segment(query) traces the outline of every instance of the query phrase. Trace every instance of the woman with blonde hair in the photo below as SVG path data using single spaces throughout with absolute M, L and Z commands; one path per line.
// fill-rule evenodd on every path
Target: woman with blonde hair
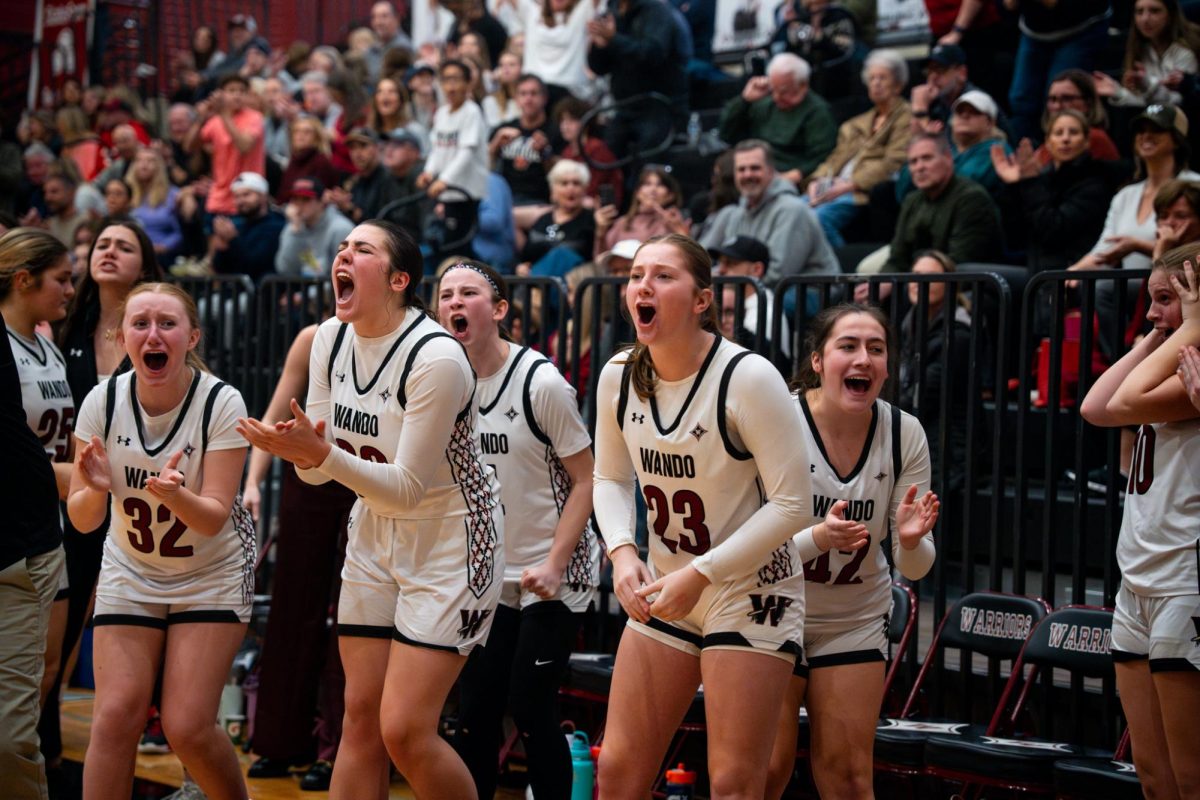
M 170 184 L 165 160 L 160 151 L 151 147 L 141 147 L 127 173 L 126 181 L 131 188 L 131 216 L 140 224 L 150 238 L 159 263 L 165 267 L 171 263 L 180 250 L 182 243 L 182 230 L 176 212 L 178 189 Z

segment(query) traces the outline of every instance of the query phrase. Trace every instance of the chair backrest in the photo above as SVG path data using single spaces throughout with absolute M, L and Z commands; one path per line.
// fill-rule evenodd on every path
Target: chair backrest
M 893 582 L 891 586 L 892 604 L 892 611 L 889 619 L 888 638 L 892 644 L 900 644 L 909 628 L 915 621 L 918 608 L 913 590 L 904 584 Z
M 1088 677 L 1104 677 L 1112 674 L 1111 635 L 1113 610 L 1094 606 L 1070 605 L 1055 610 L 1036 627 L 1030 636 L 1021 657 L 1023 663 L 1064 670 Z

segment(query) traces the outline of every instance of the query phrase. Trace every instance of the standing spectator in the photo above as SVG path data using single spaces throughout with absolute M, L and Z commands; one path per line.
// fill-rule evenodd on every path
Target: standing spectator
M 516 225 L 525 230 L 542 213 L 549 198 L 546 178 L 552 153 L 552 127 L 546 113 L 547 92 L 538 76 L 527 74 L 519 78 L 517 84 L 517 100 L 521 116 L 506 121 L 491 134 L 488 150 L 493 162 L 493 168 L 507 180 L 513 193 Z
M 738 203 L 721 209 L 711 220 L 699 242 L 706 248 L 715 248 L 728 239 L 740 235 L 751 237 L 767 245 L 771 256 L 763 281 L 772 288 L 784 277 L 797 274 L 837 274 L 840 270 L 837 259 L 814 213 L 798 198 L 794 185 L 776 174 L 770 145 L 764 141 L 751 139 L 739 143 L 734 150 L 735 184 L 740 196 Z
M 787 52 L 774 56 L 768 65 L 766 76 L 749 78 L 740 96 L 730 100 L 722 112 L 719 131 L 721 138 L 733 143 L 750 138 L 763 139 L 771 144 L 781 176 L 799 186 L 832 151 L 837 141 L 837 125 L 828 102 L 810 89 L 810 67 L 806 60 Z
M 374 218 L 380 209 L 400 196 L 397 185 L 386 168 L 382 166 L 380 159 L 381 140 L 373 128 L 357 127 L 346 138 L 351 160 L 358 172 L 348 181 L 349 189 L 338 186 L 329 189 L 329 199 L 346 216 L 356 223 Z
M 479 105 L 467 98 L 469 71 L 463 61 L 449 60 L 442 63 L 440 70 L 441 85 L 446 101 L 436 112 L 431 137 L 431 151 L 417 185 L 433 198 L 440 197 L 449 185 L 466 193 L 465 200 L 456 194 L 444 201 L 448 227 L 465 230 L 472 224 L 480 201 L 487 190 L 487 131 Z
M 276 273 L 282 275 L 323 276 L 328 274 L 339 248 L 354 226 L 338 209 L 324 200 L 324 188 L 316 178 L 301 178 L 293 184 L 285 210 L 287 224 L 282 231 L 274 261 Z
M 788 52 L 805 60 L 811 66 L 816 92 L 829 97 L 843 97 L 855 91 L 853 84 L 857 50 L 859 46 L 859 24 L 853 12 L 842 4 L 825 0 L 789 0 L 775 15 L 782 18 L 769 46 L 772 52 Z
M 304 115 L 293 120 L 290 127 L 290 158 L 281 178 L 277 198 L 281 202 L 287 202 L 289 189 L 295 181 L 303 177 L 317 178 L 323 185 L 330 186 L 341 184 L 342 173 L 333 166 L 329 158 L 330 149 L 327 131 L 315 117 Z
M 1098 55 L 1104 51 L 1111 8 L 1108 0 L 1088 0 L 1084 2 L 1064 3 L 1047 0 L 1003 0 L 1006 9 L 1020 12 L 1020 38 L 1009 98 L 1014 134 L 1021 138 L 1036 138 L 1040 134 L 1038 123 L 1041 111 L 1041 98 L 1052 76 L 1072 67 L 1089 72 L 1094 66 Z
M 381 0 L 371 5 L 370 18 L 370 28 L 380 40 L 369 47 L 364 55 L 367 67 L 369 81 L 374 85 L 382 76 L 382 65 L 385 51 L 394 48 L 399 48 L 412 51 L 413 47 L 412 41 L 401 28 L 401 21 L 394 5 L 386 0 Z
M 1084 115 L 1089 124 L 1089 152 L 1093 159 L 1104 161 L 1117 161 L 1120 157 L 1118 150 L 1105 129 L 1108 123 L 1106 112 L 1098 94 L 1093 76 L 1079 69 L 1069 69 L 1055 76 L 1047 91 L 1042 119 L 1043 130 L 1048 127 L 1051 116 L 1065 109 L 1074 110 Z M 1035 153 L 1040 166 L 1051 164 L 1052 157 L 1044 142 Z
M 167 177 L 165 161 L 160 153 L 152 148 L 142 148 L 137 154 L 128 177 L 131 188 L 131 215 L 144 229 L 154 246 L 154 250 L 160 264 L 165 267 L 172 263 L 182 246 L 182 230 L 175 212 L 179 190 L 172 186 Z
M 437 74 L 435 68 L 426 62 L 418 62 L 406 70 L 404 76 L 404 84 L 408 91 L 412 105 L 414 118 L 427 131 L 431 130 L 438 105 L 438 94 L 435 78 Z
M 871 188 L 894 174 L 904 162 L 904 155 L 911 133 L 911 108 L 900 94 L 908 81 L 908 67 L 902 56 L 896 50 L 874 50 L 866 59 L 862 75 L 874 108 L 849 120 L 840 127 L 836 148 L 813 173 L 807 189 L 807 202 L 815 210 L 829 244 L 836 249 L 845 243 L 843 232 L 857 217 L 868 201 Z
M 46 777 L 36 727 L 39 710 L 39 692 L 51 607 L 63 568 L 58 496 L 54 473 L 40 442 L 28 425 L 22 402 L 21 386 L 7 328 L 0 315 L 0 433 L 5 443 L 0 459 L 5 477 L 1 497 L 8 508 L 22 510 L 7 517 L 4 536 L 0 537 L 0 625 L 0 665 L 6 678 L 0 682 L 0 774 L 4 774 L 5 794 L 15 800 L 43 800 L 47 795 Z M 25 234 L 11 232 L 0 239 L 0 265 L 7 285 L 15 272 L 27 262 L 14 246 Z
M 212 158 L 212 186 L 207 196 L 205 209 L 208 215 L 230 215 L 236 211 L 231 185 L 239 175 L 248 172 L 265 174 L 264 124 L 262 113 L 247 106 L 248 85 L 244 79 L 234 73 L 222 78 L 218 90 L 200 105 L 200 121 L 193 127 L 189 140 L 192 149 L 202 147 Z
M 588 67 L 599 76 L 610 75 L 610 89 L 613 99 L 619 102 L 647 92 L 658 92 L 669 98 L 671 109 L 665 110 L 657 103 L 646 101 L 621 106 L 607 127 L 606 140 L 612 150 L 620 156 L 647 151 L 664 140 L 672 117 L 680 129 L 688 111 L 687 84 L 684 69 L 686 61 L 675 40 L 675 22 L 671 8 L 659 0 L 619 0 L 616 15 L 608 13 L 587 22 L 590 45 L 587 57 Z
M 1134 23 L 1130 28 L 1121 83 L 1101 71 L 1094 73 L 1097 93 L 1109 99 L 1114 105 L 1143 106 L 1152 103 L 1168 103 L 1179 105 L 1182 99 L 1179 89 L 1185 76 L 1194 76 L 1200 69 L 1196 52 L 1200 45 L 1200 31 L 1183 15 L 1177 0 L 1137 0 L 1134 6 Z
M 265 178 L 255 172 L 243 172 L 232 184 L 236 215 L 233 219 L 223 215 L 214 217 L 210 248 L 212 267 L 217 274 L 245 274 L 255 281 L 272 270 L 285 220 L 282 214 L 270 208 L 268 186 Z
M 358 77 L 345 69 L 339 69 L 329 75 L 328 89 L 333 98 L 342 108 L 342 112 L 330 131 L 331 141 L 331 161 L 335 167 L 346 173 L 353 174 L 358 170 L 349 154 L 347 137 L 351 131 L 368 124 L 369 101 Z
M 216 64 L 210 63 L 204 74 L 205 79 L 210 85 L 214 83 L 221 84 L 227 74 L 236 74 L 244 64 L 246 52 L 251 45 L 258 31 L 256 20 L 252 15 L 237 13 L 227 20 L 227 32 L 228 46 L 225 58 Z
M 499 58 L 491 77 L 495 87 L 482 99 L 481 106 L 489 129 L 494 128 L 506 120 L 518 117 L 521 111 L 516 99 L 518 79 L 522 76 L 521 57 L 507 49 Z
M 508 35 L 502 24 L 491 15 L 482 0 L 444 0 L 443 5 L 454 14 L 455 20 L 445 33 L 445 40 L 448 48 L 457 47 L 462 37 L 469 32 L 479 34 L 486 43 L 489 54 L 503 52 L 507 42 Z
M 587 75 L 587 60 L 588 24 L 600 5 L 596 0 L 509 0 L 517 11 L 524 29 L 525 41 L 522 70 L 526 73 L 537 75 L 546 85 L 553 103 L 569 94 L 584 98 L 592 91 Z
M 77 208 L 75 202 L 78 187 L 74 178 L 64 172 L 49 175 L 43 186 L 47 215 L 44 221 L 47 229 L 67 247 L 73 246 L 75 229 L 89 220 L 87 213 Z
M 189 133 L 198 116 L 195 106 L 185 103 L 176 103 L 169 108 L 167 116 L 167 139 L 162 143 L 163 153 L 168 165 L 168 175 L 173 185 L 180 187 L 187 185 L 203 175 L 209 174 L 208 157 L 203 151 L 189 152 L 186 146 Z

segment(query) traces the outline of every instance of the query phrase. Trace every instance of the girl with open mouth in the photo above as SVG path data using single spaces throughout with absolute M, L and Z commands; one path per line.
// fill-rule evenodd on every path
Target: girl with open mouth
M 808 464 L 801 446 L 800 421 L 782 378 L 769 361 L 720 337 L 713 302 L 710 254 L 694 241 L 676 233 L 647 240 L 634 258 L 626 293 L 626 309 L 636 329 L 637 344 L 615 355 L 604 367 L 598 382 L 594 506 L 613 566 L 614 592 L 631 619 L 618 648 L 599 770 L 605 797 L 647 796 L 671 741 L 702 681 L 708 726 L 709 778 L 722 794 L 761 798 L 780 705 L 802 639 L 804 611 L 803 559 L 817 556 L 810 543 L 799 549 L 792 537 L 810 514 Z M 639 480 L 646 504 L 650 536 L 648 564 L 640 560 L 634 533 L 635 487 Z
M 73 524 L 81 531 L 96 530 L 111 507 L 112 526 L 105 544 L 93 618 L 96 695 L 92 732 L 84 765 L 84 788 L 88 798 L 125 798 L 131 794 L 138 743 L 161 664 L 164 681 L 160 712 L 165 733 L 186 769 L 209 798 L 246 798 L 246 787 L 230 739 L 216 721 L 221 693 L 250 616 L 253 593 L 256 538 L 253 524 L 237 496 L 247 446 L 234 427 L 246 411 L 240 393 L 210 374 L 197 353 L 201 336 L 196 305 L 184 291 L 170 284 L 143 283 L 125 298 L 117 340 L 129 357 L 133 370 L 107 379 L 86 395 L 75 428 L 78 449 L 66 508 Z
M 417 291 L 423 272 L 422 256 L 411 236 L 394 224 L 376 219 L 357 226 L 341 245 L 331 270 L 337 316 L 319 326 L 312 347 L 306 408 L 292 400 L 293 419 L 268 425 L 254 419 L 242 419 L 239 429 L 253 445 L 295 464 L 299 478 L 313 484 L 335 480 L 360 495 L 352 510 L 338 612 L 339 646 L 346 677 L 344 728 L 329 790 L 332 798 L 382 800 L 388 796 L 389 757 L 420 797 L 475 798 L 474 782 L 463 761 L 437 732 L 440 709 L 470 653 L 487 639 L 501 590 L 504 566 L 503 520 L 495 478 L 482 459 L 476 431 L 475 378 L 462 344 L 427 316 Z
M 579 413 L 575 391 L 549 360 L 510 341 L 501 325 L 509 310 L 508 289 L 502 276 L 483 262 L 463 260 L 443 272 L 438 291 L 438 319 L 464 346 L 478 377 L 479 431 L 483 454 L 500 479 L 506 531 L 504 587 L 487 646 L 470 659 L 463 675 L 456 745 L 472 772 L 481 799 L 495 795 L 500 741 L 496 737 L 507 708 L 520 730 L 528 761 L 530 785 L 536 797 L 569 797 L 572 783 L 571 758 L 556 709 L 557 696 L 583 615 L 595 603 L 599 568 L 599 543 L 588 521 L 592 508 L 592 442 Z
M 906 579 L 918 580 L 928 572 L 936 555 L 932 535 L 940 505 L 930 490 L 930 463 L 927 439 L 918 419 L 879 398 L 889 375 L 889 356 L 895 338 L 883 313 L 874 307 L 843 304 L 823 310 L 812 319 L 807 339 L 809 358 L 796 377 L 794 397 L 801 421 L 803 449 L 808 455 L 815 506 L 796 539 L 813 541 L 819 555 L 805 563 L 806 607 L 803 653 L 797 660 L 779 719 L 766 798 L 781 797 L 794 770 L 800 705 L 806 705 L 811 728 L 811 764 L 819 795 L 830 797 L 871 797 L 875 730 L 883 702 L 888 620 L 891 609 L 891 564 L 895 564 Z

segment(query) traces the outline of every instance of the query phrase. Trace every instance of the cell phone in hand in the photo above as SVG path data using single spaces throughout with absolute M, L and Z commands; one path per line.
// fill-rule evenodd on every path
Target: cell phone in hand
M 615 195 L 613 186 L 609 184 L 604 184 L 598 187 L 598 199 L 601 207 L 615 205 Z
M 759 52 L 752 54 L 748 57 L 749 65 L 749 72 L 751 77 L 762 77 L 766 75 L 767 65 L 767 59 L 765 54 L 761 50 Z

